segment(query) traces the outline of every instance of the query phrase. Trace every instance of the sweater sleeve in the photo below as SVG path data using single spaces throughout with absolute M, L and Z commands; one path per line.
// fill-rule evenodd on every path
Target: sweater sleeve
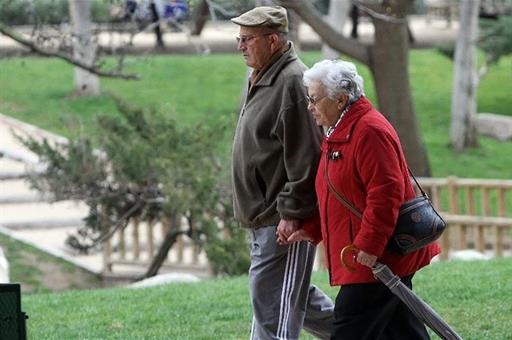
M 310 217 L 306 218 L 301 221 L 301 227 L 312 240 L 311 241 L 312 243 L 316 245 L 322 241 L 321 225 L 320 216 L 318 210 L 316 210 L 314 215 Z
M 316 208 L 316 195 L 314 187 L 314 182 L 321 149 L 321 130 L 315 123 L 307 108 L 306 92 L 298 76 L 285 95 L 290 96 L 284 100 L 288 103 L 280 113 L 274 132 L 282 144 L 283 152 L 283 161 L 287 176 L 287 181 L 278 196 L 277 203 L 277 209 L 281 219 L 302 219 L 312 216 Z
M 399 146 L 389 131 L 373 127 L 367 126 L 358 142 L 355 160 L 357 169 L 366 191 L 366 207 L 364 211 L 360 229 L 354 240 L 354 246 L 366 252 L 381 257 L 390 238 L 395 228 L 399 210 L 403 200 L 405 187 L 400 167 Z

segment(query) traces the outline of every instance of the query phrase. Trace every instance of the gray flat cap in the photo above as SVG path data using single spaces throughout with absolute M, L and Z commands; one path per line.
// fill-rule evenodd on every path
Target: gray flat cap
M 241 26 L 258 27 L 268 27 L 273 28 L 280 32 L 288 33 L 288 23 L 287 12 L 285 8 L 278 6 L 260 6 L 248 11 L 237 17 L 231 19 L 232 22 Z

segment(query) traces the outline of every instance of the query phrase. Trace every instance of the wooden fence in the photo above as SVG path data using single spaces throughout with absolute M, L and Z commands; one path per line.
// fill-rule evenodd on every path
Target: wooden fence
M 442 259 L 446 259 L 450 251 L 470 248 L 481 252 L 488 251 L 497 256 L 503 256 L 505 251 L 511 249 L 512 217 L 512 180 L 474 179 L 468 179 L 452 177 L 446 178 L 419 178 L 420 183 L 429 194 L 434 205 L 441 213 L 448 225 L 447 229 L 440 240 L 443 250 Z
M 109 239 L 103 243 L 103 253 L 104 273 L 110 273 L 114 272 L 113 266 L 121 268 L 121 271 L 132 273 L 139 273 L 143 272 L 148 268 L 151 261 L 156 254 L 161 243 L 165 237 L 169 223 L 163 223 L 159 222 L 151 223 L 139 222 L 135 220 L 124 229 L 118 231 Z M 209 269 L 205 253 L 196 245 L 192 241 L 187 235 L 184 234 L 177 237 L 176 242 L 170 250 L 164 263 L 163 267 L 169 267 L 176 270 L 198 273 L 203 272 L 206 276 Z M 185 220 L 180 224 L 185 228 Z M 114 271 L 119 273 L 119 270 Z
M 505 252 L 511 250 L 512 220 L 512 180 L 468 179 L 450 177 L 446 178 L 422 178 L 418 179 L 425 191 L 427 191 L 434 205 L 442 215 L 448 224 L 447 229 L 440 240 L 443 250 L 441 259 L 446 259 L 451 251 L 472 248 L 481 252 L 491 252 L 497 256 L 503 256 Z M 141 272 L 147 268 L 167 230 L 163 227 L 163 223 L 148 224 L 135 221 L 125 229 L 116 233 L 103 246 L 104 263 L 105 273 L 113 272 L 113 265 L 121 265 L 138 266 Z M 208 264 L 204 251 L 195 246 L 186 235 L 181 235 L 171 250 L 164 265 L 181 270 L 208 271 Z

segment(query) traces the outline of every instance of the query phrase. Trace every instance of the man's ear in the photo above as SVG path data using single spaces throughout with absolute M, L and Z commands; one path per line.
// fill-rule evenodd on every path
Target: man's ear
M 273 33 L 269 35 L 271 39 L 272 46 L 275 48 L 279 48 L 280 44 L 280 38 L 278 34 L 277 33 Z

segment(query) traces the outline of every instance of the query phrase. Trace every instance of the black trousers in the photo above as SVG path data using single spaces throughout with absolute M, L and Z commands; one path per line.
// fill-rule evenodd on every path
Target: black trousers
M 331 340 L 401 340 L 430 339 L 424 325 L 385 285 L 380 283 L 356 284 L 346 285 L 341 287 L 335 302 L 335 318 L 333 331 L 331 335 Z M 412 289 L 412 275 L 402 278 L 402 282 Z

